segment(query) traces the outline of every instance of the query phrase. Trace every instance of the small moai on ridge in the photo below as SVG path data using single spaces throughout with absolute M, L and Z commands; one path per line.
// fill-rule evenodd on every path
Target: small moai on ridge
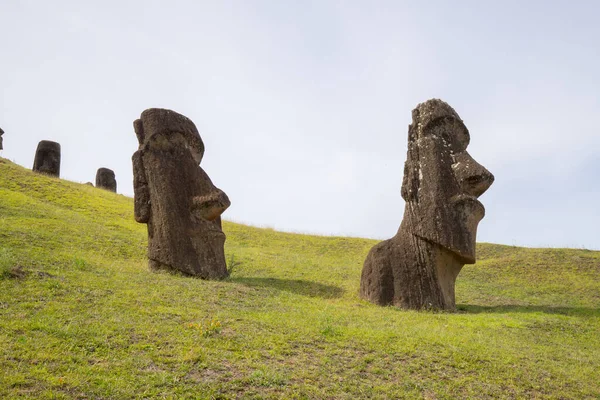
M 0 150 L 3 150 L 3 140 L 2 136 L 5 132 L 0 128 Z
M 52 176 L 60 177 L 61 147 L 59 143 L 47 140 L 43 140 L 39 142 L 36 152 L 32 171 L 42 173 Z
M 153 108 L 143 111 L 139 120 L 134 121 L 134 128 L 140 146 L 132 157 L 134 182 L 134 214 L 137 222 L 148 224 L 148 250 L 149 266 L 151 270 L 177 271 L 187 275 L 208 279 L 222 279 L 228 275 L 224 252 L 225 235 L 222 230 L 220 215 L 231 205 L 227 195 L 215 186 L 200 165 L 205 149 L 197 128 L 190 119 L 171 110 Z
M 409 127 L 407 160 L 405 164 L 401 194 L 406 203 L 403 220 L 395 236 L 378 244 L 371 249 L 364 263 L 360 286 L 360 297 L 379 305 L 392 305 L 408 309 L 455 310 L 455 280 L 464 264 L 473 264 L 476 260 L 476 232 L 479 221 L 484 217 L 485 209 L 477 198 L 485 192 L 494 181 L 493 175 L 473 159 L 466 150 L 470 140 L 469 132 L 461 119 L 452 107 L 439 99 L 432 99 L 418 105 L 412 113 L 412 123 Z
M 106 168 L 98 168 L 96 176 L 96 187 L 99 188 L 111 191 L 116 193 L 117 189 L 117 184 L 114 171 L 110 169 Z

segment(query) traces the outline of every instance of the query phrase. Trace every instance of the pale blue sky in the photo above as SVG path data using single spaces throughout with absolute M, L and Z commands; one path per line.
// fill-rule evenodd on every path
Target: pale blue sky
M 146 107 L 166 107 L 184 114 L 197 124 L 207 148 L 202 166 L 232 200 L 226 219 L 292 231 L 384 238 L 394 235 L 405 207 L 399 194 L 411 111 L 417 103 L 437 96 L 457 109 L 471 132 L 470 154 L 496 175 L 496 182 L 482 198 L 488 212 L 479 229 L 479 241 L 520 245 L 600 248 L 600 156 L 600 129 L 595 119 L 600 113 L 600 1 L 377 1 L 104 1 L 100 2 L 3 0 L 0 4 L 0 125 L 5 131 L 3 156 L 31 168 L 36 145 L 41 139 L 56 140 L 62 144 L 62 177 L 75 181 L 93 181 L 97 167 L 115 169 L 120 194 L 132 195 L 131 155 L 138 145 L 131 124 Z

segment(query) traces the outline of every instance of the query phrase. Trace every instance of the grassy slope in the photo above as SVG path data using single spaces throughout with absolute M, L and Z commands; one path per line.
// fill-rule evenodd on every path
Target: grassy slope
M 458 313 L 421 313 L 374 306 L 357 298 L 362 261 L 375 240 L 297 235 L 225 222 L 227 257 L 237 264 L 230 280 L 213 282 L 148 272 L 145 259 L 146 227 L 132 220 L 132 199 L 83 185 L 33 174 L 5 159 L 0 160 L 0 398 L 141 398 L 170 397 L 181 398 L 282 397 L 311 398 L 378 398 L 537 397 L 576 398 L 600 396 L 600 252 L 560 249 L 530 249 L 488 244 L 478 245 L 480 260 L 475 266 L 465 266 L 457 284 Z M 207 326 L 211 320 L 220 322 L 220 328 Z

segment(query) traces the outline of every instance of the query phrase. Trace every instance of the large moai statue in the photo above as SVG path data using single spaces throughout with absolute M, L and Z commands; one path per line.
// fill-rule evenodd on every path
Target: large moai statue
M 473 159 L 466 150 L 470 140 L 469 132 L 461 119 L 452 107 L 437 98 L 418 105 L 412 113 L 412 123 L 409 127 L 407 160 L 405 164 L 401 195 L 406 202 L 404 216 L 398 231 L 394 237 L 378 244 L 371 249 L 364 263 L 361 279 L 360 292 L 361 297 L 379 305 L 392 305 L 409 309 L 455 310 L 455 280 L 464 264 L 474 264 L 476 259 L 476 232 L 479 221 L 484 217 L 485 209 L 477 198 L 485 192 L 494 181 L 493 175 Z
M 200 165 L 205 148 L 195 125 L 191 120 L 171 110 L 153 108 L 144 111 L 139 119 L 134 122 L 134 127 L 139 143 L 139 148 L 132 157 L 134 181 L 134 211 L 136 222 L 147 223 L 149 269 L 175 271 L 205 279 L 222 279 L 228 275 L 224 253 L 225 235 L 222 230 L 220 215 L 231 205 L 227 195 L 215 186 Z
M 117 184 L 114 171 L 107 168 L 98 168 L 96 176 L 96 187 L 111 191 L 116 193 L 117 189 Z
M 61 147 L 59 143 L 51 141 L 43 140 L 39 142 L 36 152 L 33 167 L 33 171 L 53 176 L 60 177 Z

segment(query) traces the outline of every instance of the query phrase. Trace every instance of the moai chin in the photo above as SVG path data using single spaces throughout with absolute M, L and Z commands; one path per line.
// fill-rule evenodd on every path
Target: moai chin
M 33 171 L 53 176 L 60 177 L 61 147 L 59 143 L 51 141 L 43 140 L 39 142 L 36 152 L 33 167 Z
M 475 264 L 476 231 L 479 221 L 484 217 L 485 209 L 477 198 L 485 192 L 494 181 L 493 175 L 473 159 L 466 150 L 470 139 L 469 131 L 453 108 L 441 100 L 432 99 L 418 105 L 412 113 L 412 123 L 409 127 L 407 160 L 405 164 L 401 194 L 406 203 L 404 216 L 398 231 L 394 237 L 378 244 L 371 249 L 364 263 L 361 279 L 360 292 L 361 297 L 379 305 L 392 305 L 409 309 L 455 310 L 455 280 L 464 264 Z
M 140 148 L 132 156 L 134 181 L 134 211 L 136 222 L 147 223 L 149 269 L 175 271 L 205 279 L 222 279 L 228 275 L 224 252 L 225 235 L 222 230 L 220 215 L 231 205 L 227 195 L 215 186 L 200 165 L 204 152 L 204 145 L 194 123 L 190 119 L 171 110 L 152 108 L 142 112 L 140 119 L 133 122 Z
M 98 168 L 96 176 L 96 187 L 111 191 L 116 193 L 117 189 L 117 183 L 115 177 L 115 173 L 111 170 L 107 168 Z

